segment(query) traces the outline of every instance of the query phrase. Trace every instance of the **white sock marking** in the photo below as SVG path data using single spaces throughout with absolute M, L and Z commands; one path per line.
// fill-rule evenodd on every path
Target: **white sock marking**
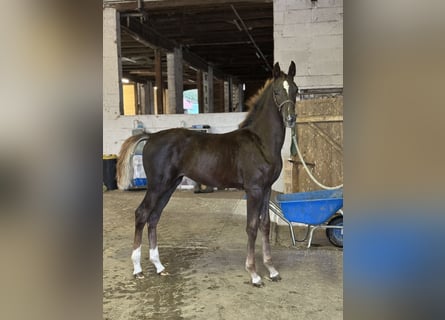
M 133 250 L 131 257 L 134 267 L 133 275 L 137 274 L 141 272 L 142 272 L 141 263 L 140 264 L 141 258 L 141 247 L 140 245 L 137 249 Z
M 261 277 L 257 274 L 253 274 L 252 277 L 252 282 L 253 284 L 257 284 L 261 283 Z
M 273 271 L 271 268 L 270 273 L 270 278 L 273 278 L 279 275 L 279 272 L 277 270 L 273 269 Z
M 165 270 L 165 268 L 161 263 L 160 261 L 158 247 L 153 248 L 155 249 L 150 249 L 149 252 L 150 260 L 155 266 L 158 274 L 163 271 Z

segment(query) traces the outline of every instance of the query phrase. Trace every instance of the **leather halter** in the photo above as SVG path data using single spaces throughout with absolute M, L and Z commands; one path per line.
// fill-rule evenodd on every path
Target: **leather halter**
M 285 100 L 281 103 L 280 104 L 277 102 L 275 94 L 273 92 L 273 95 L 274 101 L 280 113 L 281 111 L 281 110 L 284 104 L 289 102 L 289 103 L 293 104 L 293 101 L 289 99 Z
M 274 101 L 280 113 L 283 110 L 281 110 L 284 104 L 290 102 L 288 103 L 294 104 L 294 102 L 293 101 L 289 99 L 285 100 L 279 104 L 276 98 L 275 92 L 272 93 Z

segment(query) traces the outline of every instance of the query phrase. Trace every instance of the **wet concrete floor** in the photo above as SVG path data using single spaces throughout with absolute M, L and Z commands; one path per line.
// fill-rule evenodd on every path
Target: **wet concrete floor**
M 299 244 L 295 247 L 291 246 L 288 229 L 284 227 L 273 227 L 272 255 L 275 265 L 284 280 L 277 282 L 267 281 L 264 277 L 268 275 L 262 263 L 260 233 L 257 240 L 256 258 L 258 272 L 266 283 L 263 288 L 255 288 L 249 283 L 250 277 L 244 269 L 247 238 L 245 231 L 245 217 L 235 213 L 242 200 L 243 193 L 238 191 L 218 191 L 208 194 L 195 194 L 191 191 L 177 190 L 164 211 L 158 226 L 158 241 L 161 260 L 170 276 L 158 276 L 153 265 L 148 260 L 148 245 L 147 232 L 145 228 L 142 249 L 142 267 L 146 277 L 141 280 L 133 280 L 131 256 L 134 228 L 134 212 L 144 195 L 145 191 L 120 191 L 114 190 L 103 193 L 103 318 L 111 320 L 124 319 L 152 319 L 156 320 L 179 319 L 277 319 L 334 320 L 343 318 L 343 250 L 331 245 L 322 230 L 316 230 L 311 248 L 306 250 L 305 244 Z M 296 228 L 297 235 L 302 236 L 304 231 Z

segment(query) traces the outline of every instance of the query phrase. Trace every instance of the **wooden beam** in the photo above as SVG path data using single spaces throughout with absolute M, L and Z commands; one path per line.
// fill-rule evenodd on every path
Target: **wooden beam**
M 228 106 L 229 112 L 233 112 L 233 103 L 232 99 L 233 95 L 233 81 L 232 77 L 229 77 L 228 82 Z
M 144 9 L 148 11 L 150 10 L 172 8 L 178 7 L 185 8 L 183 7 L 203 6 L 205 3 L 201 0 L 172 0 L 168 1 L 144 1 Z M 105 1 L 104 6 L 113 7 L 120 11 L 138 10 L 138 5 L 137 1 L 129 1 L 114 3 Z M 225 5 L 229 3 L 234 4 L 238 3 L 258 4 L 262 4 L 273 3 L 273 0 L 245 0 L 239 1 L 217 0 L 213 0 L 207 5 L 210 7 L 218 5 Z
M 203 82 L 203 72 L 200 70 L 198 70 L 197 73 L 197 82 L 198 100 L 198 104 L 199 112 L 200 114 L 204 113 L 204 101 Z
M 341 115 L 331 116 L 327 115 L 329 116 L 297 116 L 297 123 L 303 124 L 310 123 L 332 122 L 343 122 L 343 116 Z
M 164 113 L 163 98 L 163 90 L 162 67 L 162 53 L 160 49 L 156 49 L 155 52 L 155 82 L 157 89 L 156 87 L 157 105 L 157 114 L 162 114 Z
M 151 81 L 147 81 L 144 86 L 145 90 L 145 114 L 154 114 L 154 99 L 153 84 Z
M 208 96 L 208 111 L 209 113 L 213 113 L 214 111 L 214 89 L 213 72 L 213 68 L 214 67 L 210 66 L 208 68 L 208 79 L 207 83 L 208 83 L 207 87 L 208 91 L 207 98 Z

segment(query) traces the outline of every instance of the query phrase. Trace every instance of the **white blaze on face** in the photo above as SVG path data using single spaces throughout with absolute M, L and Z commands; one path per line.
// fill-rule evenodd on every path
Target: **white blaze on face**
M 289 85 L 287 81 L 284 81 L 283 84 L 283 86 L 287 94 L 289 94 Z

